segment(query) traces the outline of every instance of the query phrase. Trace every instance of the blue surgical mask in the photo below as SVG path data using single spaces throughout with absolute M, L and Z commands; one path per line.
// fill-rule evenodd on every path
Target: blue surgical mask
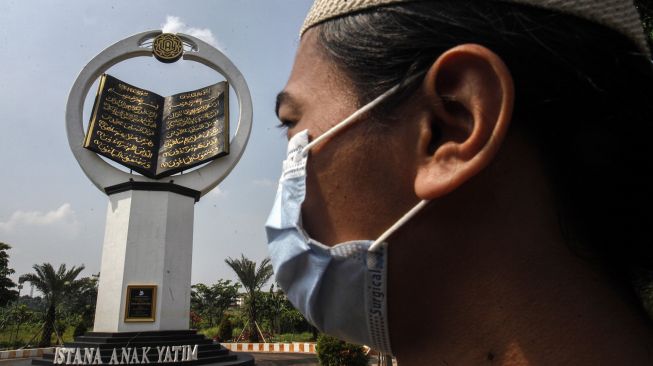
M 303 228 L 301 208 L 306 196 L 306 168 L 309 149 L 332 135 L 345 126 L 356 121 L 361 116 L 397 90 L 398 86 L 391 89 L 353 114 L 309 144 L 308 131 L 299 132 L 289 140 L 287 158 L 283 163 L 283 168 L 274 205 L 265 226 L 269 243 L 268 247 L 276 279 L 292 304 L 315 326 L 322 332 L 353 343 L 367 345 L 380 352 L 391 353 L 387 312 L 387 237 L 426 205 L 427 201 L 422 201 L 412 209 L 376 240 L 358 240 L 327 246 L 311 238 Z

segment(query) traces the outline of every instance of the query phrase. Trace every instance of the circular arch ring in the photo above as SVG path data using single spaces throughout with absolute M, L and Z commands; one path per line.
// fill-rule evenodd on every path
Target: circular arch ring
M 70 91 L 66 109 L 66 128 L 69 145 L 82 170 L 98 189 L 104 192 L 105 188 L 130 181 L 143 182 L 169 182 L 174 179 L 174 184 L 186 187 L 198 191 L 204 195 L 221 182 L 237 164 L 245 149 L 251 132 L 253 115 L 251 95 L 244 77 L 232 62 L 220 51 L 208 44 L 194 37 L 183 34 L 176 35 L 192 46 L 191 51 L 184 52 L 183 59 L 201 63 L 222 74 L 234 89 L 239 103 L 239 118 L 235 135 L 230 142 L 230 154 L 215 160 L 200 168 L 187 173 L 156 180 L 144 176 L 127 173 L 110 165 L 93 152 L 84 148 L 83 111 L 84 102 L 89 89 L 97 78 L 112 66 L 122 61 L 132 58 L 152 55 L 152 49 L 142 46 L 143 42 L 163 33 L 157 30 L 143 32 L 124 39 L 107 48 L 91 60 L 81 71 Z

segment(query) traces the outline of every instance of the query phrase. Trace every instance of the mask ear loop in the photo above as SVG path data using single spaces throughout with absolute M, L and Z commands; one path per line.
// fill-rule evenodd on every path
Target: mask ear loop
M 370 252 L 375 252 L 388 244 L 384 241 L 400 227 L 415 216 L 420 211 L 431 201 L 429 200 L 422 200 L 405 214 L 389 228 L 374 241 L 368 250 Z
M 405 86 L 410 84 L 417 79 L 423 77 L 424 73 L 419 73 L 421 74 L 414 75 L 406 79 L 380 95 L 365 105 L 321 135 L 316 138 L 304 147 L 301 152 L 303 156 L 307 155 L 309 150 L 318 144 L 329 138 L 359 119 L 360 117 L 368 112 L 385 100 L 386 98 L 395 93 Z
M 301 156 L 306 156 L 310 149 L 339 132 L 339 131 L 355 122 L 362 116 L 384 101 L 388 97 L 407 85 L 409 85 L 419 78 L 423 77 L 424 73 L 419 73 L 408 78 L 386 91 L 370 102 L 359 109 L 351 115 L 306 145 L 301 152 Z M 386 245 L 385 240 L 400 227 L 413 217 L 424 207 L 428 204 L 429 200 L 423 200 L 405 214 L 379 237 L 370 247 L 367 251 L 374 252 L 378 251 Z

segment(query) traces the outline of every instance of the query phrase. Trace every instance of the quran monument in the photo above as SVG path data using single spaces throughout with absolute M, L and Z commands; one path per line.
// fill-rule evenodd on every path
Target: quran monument
M 187 35 L 147 31 L 124 39 L 105 49 L 85 66 L 72 86 L 66 109 L 66 124 L 69 146 L 85 174 L 109 199 L 103 248 L 94 329 L 44 358 L 35 360 L 33 364 L 171 364 L 254 365 L 252 355 L 231 352 L 189 328 L 194 204 L 224 179 L 238 162 L 245 149 L 252 127 L 252 103 L 247 83 L 235 65 L 221 52 L 203 41 Z M 105 73 L 113 65 L 133 57 L 153 57 L 164 63 L 195 61 L 201 63 L 223 75 L 226 80 L 202 88 L 165 97 L 125 82 Z M 235 136 L 230 140 L 228 100 L 230 86 L 234 90 L 239 106 Z M 94 82 L 99 79 L 99 86 L 86 132 L 82 115 L 85 98 Z M 129 173 L 110 165 L 100 155 L 130 169 Z

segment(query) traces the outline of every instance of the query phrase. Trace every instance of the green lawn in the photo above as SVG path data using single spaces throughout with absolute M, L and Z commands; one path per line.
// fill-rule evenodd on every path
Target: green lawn
M 40 340 L 41 328 L 40 326 L 28 325 L 22 325 L 19 329 L 17 337 L 16 336 L 16 328 L 14 327 L 0 331 L 0 349 L 14 349 L 25 346 L 32 339 L 31 345 L 36 346 Z M 62 337 L 65 342 L 71 342 L 73 339 L 72 335 L 74 328 L 69 326 L 65 331 Z M 51 341 L 54 346 L 56 343 L 56 336 L 53 334 Z
M 297 334 L 293 333 L 288 333 L 277 335 L 272 337 L 267 341 L 272 342 L 286 343 L 299 342 L 313 342 L 313 335 L 310 331 Z

